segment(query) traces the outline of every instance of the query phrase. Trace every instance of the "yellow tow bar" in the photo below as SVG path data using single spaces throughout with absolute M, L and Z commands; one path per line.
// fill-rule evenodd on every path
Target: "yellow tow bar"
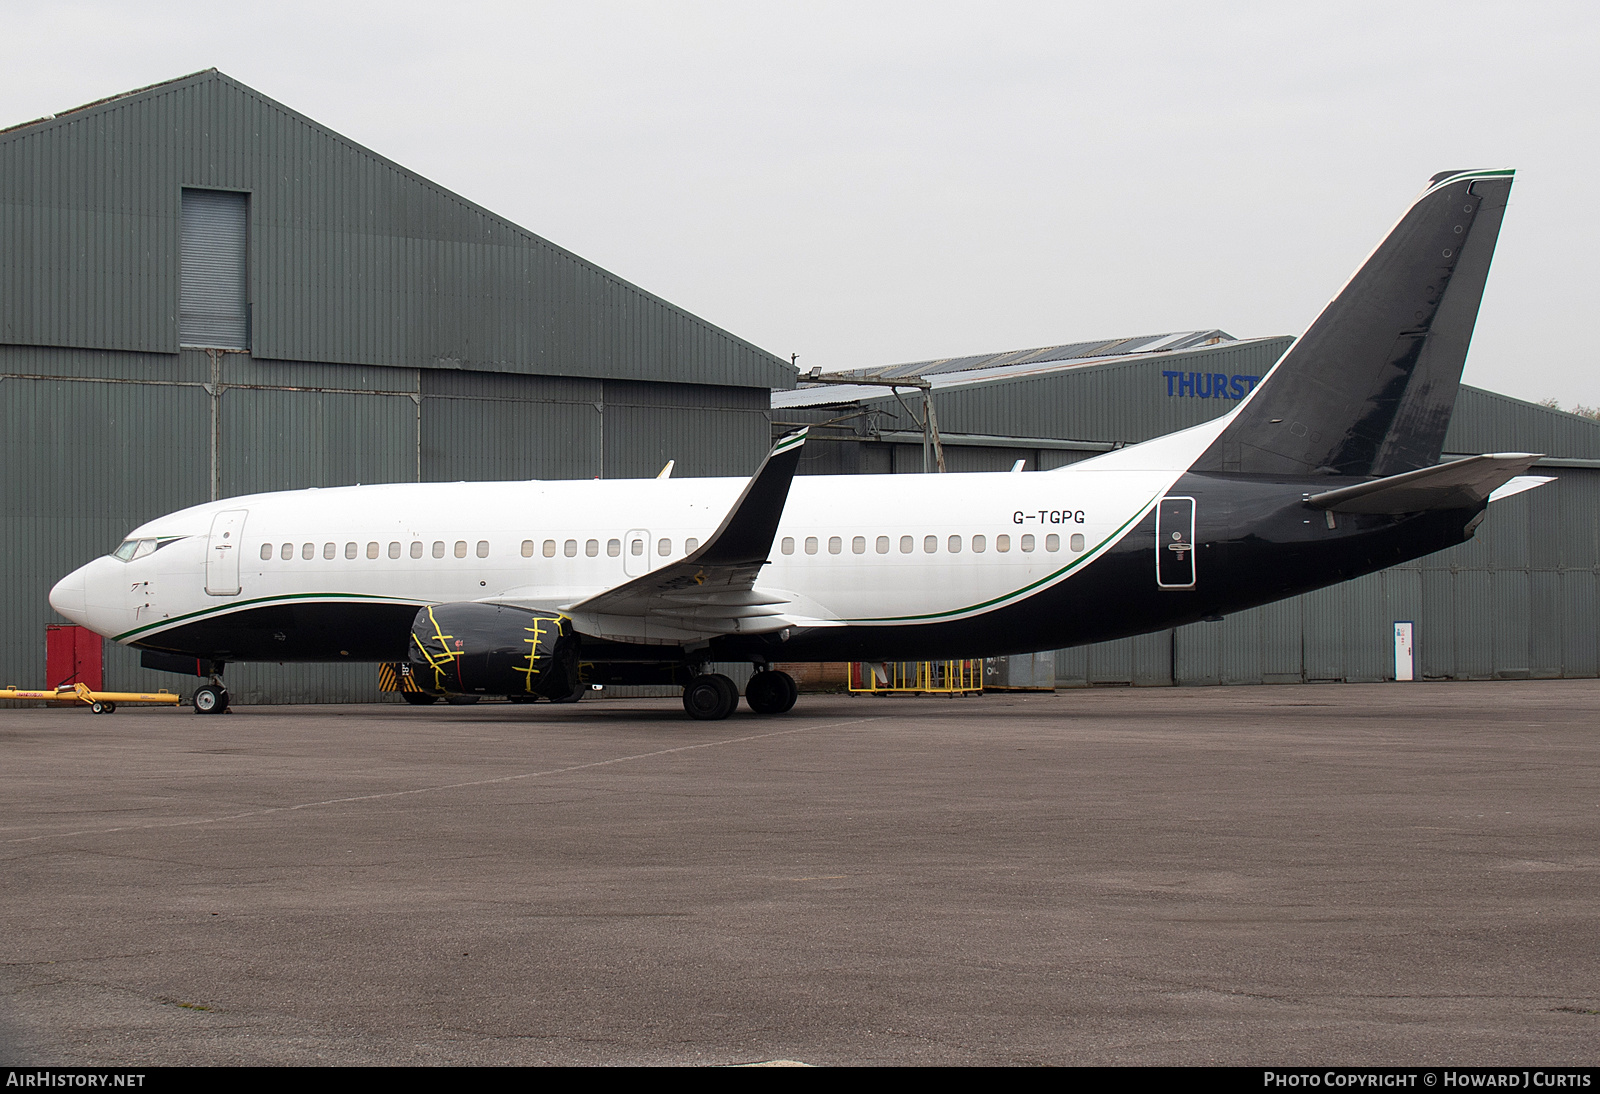
M 87 684 L 80 683 L 63 685 L 54 690 L 22 690 L 12 686 L 0 690 L 0 700 L 39 700 L 60 703 L 86 704 L 94 714 L 113 713 L 119 703 L 133 703 L 177 706 L 181 697 L 163 690 L 153 693 L 113 692 L 98 692 L 91 690 Z

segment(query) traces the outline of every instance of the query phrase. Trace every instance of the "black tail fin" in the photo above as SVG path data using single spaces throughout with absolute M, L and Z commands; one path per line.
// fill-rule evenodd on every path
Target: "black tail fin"
M 1512 181 L 1511 170 L 1442 172 L 1301 338 L 1297 340 L 1193 470 L 1269 474 L 1389 475 L 1433 465 L 1439 458 Z

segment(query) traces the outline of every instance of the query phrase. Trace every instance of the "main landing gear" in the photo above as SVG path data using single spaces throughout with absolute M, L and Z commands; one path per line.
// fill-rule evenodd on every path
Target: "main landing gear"
M 201 686 L 194 693 L 192 702 L 196 714 L 223 714 L 229 709 L 229 693 L 219 679 L 213 678 L 212 682 Z
M 683 706 L 690 717 L 699 720 L 721 720 L 731 715 L 737 707 L 739 698 L 737 686 L 730 678 L 720 674 L 701 674 L 693 678 L 683 689 Z M 764 715 L 785 713 L 795 705 L 798 693 L 797 685 L 787 674 L 772 670 L 761 670 L 752 676 L 746 688 L 746 701 L 753 712 Z

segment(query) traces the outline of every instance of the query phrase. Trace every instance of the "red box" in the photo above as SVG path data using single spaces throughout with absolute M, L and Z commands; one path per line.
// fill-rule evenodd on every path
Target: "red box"
M 53 690 L 63 684 L 84 683 L 93 691 L 103 690 L 103 638 L 85 627 L 70 625 L 47 625 L 47 646 L 46 687 Z

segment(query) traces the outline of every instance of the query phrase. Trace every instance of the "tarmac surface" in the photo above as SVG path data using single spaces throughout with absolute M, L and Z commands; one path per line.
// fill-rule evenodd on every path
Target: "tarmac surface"
M 1594 1064 L 1600 1040 L 1600 681 L 1062 691 L 1052 696 L 895 699 L 804 696 L 793 715 L 696 724 L 671 700 L 591 700 L 574 706 L 272 707 L 201 719 L 186 710 L 0 710 L 0 1063 L 109 1065 L 234 1063 L 725 1064 L 785 1059 L 814 1064 Z

